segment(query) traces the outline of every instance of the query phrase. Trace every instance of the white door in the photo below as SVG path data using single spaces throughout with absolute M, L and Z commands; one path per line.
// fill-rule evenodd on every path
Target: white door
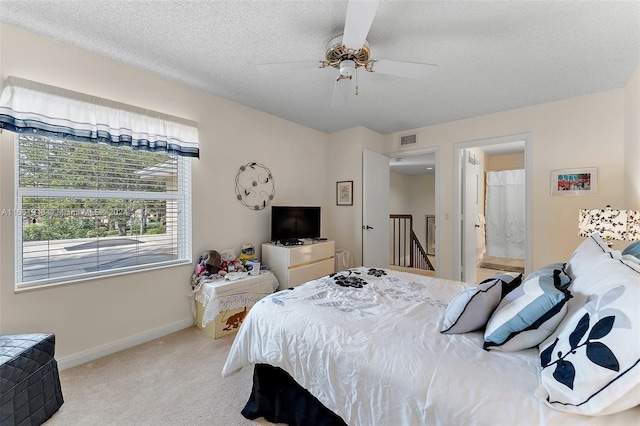
M 478 161 L 471 155 L 470 150 L 461 150 L 462 154 L 462 212 L 461 225 L 462 247 L 462 275 L 461 280 L 466 282 L 473 283 L 476 281 L 477 252 L 477 215 L 479 207 L 479 193 L 481 174 L 481 167 Z
M 363 150 L 363 212 L 362 249 L 364 266 L 389 267 L 389 207 L 390 203 L 389 196 L 390 181 L 389 164 L 389 157 L 367 150 Z

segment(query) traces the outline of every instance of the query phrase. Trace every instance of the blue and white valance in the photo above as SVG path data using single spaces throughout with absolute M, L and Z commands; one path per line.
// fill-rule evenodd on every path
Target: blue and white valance
M 19 133 L 34 133 L 54 137 L 93 143 L 103 142 L 113 146 L 129 147 L 135 149 L 167 153 L 191 157 L 199 157 L 198 131 L 195 122 L 72 91 L 27 80 L 14 77 L 7 77 L 0 99 L 0 128 Z

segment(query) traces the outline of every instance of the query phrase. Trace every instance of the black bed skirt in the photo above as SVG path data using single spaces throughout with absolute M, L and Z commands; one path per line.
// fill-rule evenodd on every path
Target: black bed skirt
M 250 398 L 241 412 L 244 417 L 251 420 L 263 417 L 269 422 L 278 423 L 285 423 L 291 426 L 346 426 L 345 422 L 337 415 L 325 407 L 322 403 L 303 388 L 286 372 L 279 368 L 264 364 L 258 364 L 254 366 L 253 386 Z

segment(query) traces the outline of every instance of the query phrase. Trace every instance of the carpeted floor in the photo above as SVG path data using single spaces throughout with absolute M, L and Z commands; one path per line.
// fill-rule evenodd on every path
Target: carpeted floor
M 104 426 L 152 425 L 157 426 L 203 425 L 214 426 L 271 425 L 265 420 L 249 421 L 239 414 L 247 400 L 251 389 L 253 368 L 245 368 L 228 378 L 222 378 L 221 372 L 235 334 L 214 340 L 194 326 L 186 329 L 118 353 L 60 372 L 64 403 L 61 409 L 44 425 L 49 426 L 99 425 Z

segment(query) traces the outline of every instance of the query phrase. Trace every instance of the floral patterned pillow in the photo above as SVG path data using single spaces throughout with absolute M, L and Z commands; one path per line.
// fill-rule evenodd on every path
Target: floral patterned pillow
M 637 305 L 640 298 L 640 271 L 622 260 L 610 258 L 606 261 L 598 262 L 585 269 L 579 280 L 573 282 L 571 288 L 574 297 L 569 304 L 569 311 L 554 333 L 540 345 L 541 379 L 536 394 L 551 407 L 563 411 L 588 415 L 603 415 L 625 410 L 640 404 L 640 344 L 640 310 Z

